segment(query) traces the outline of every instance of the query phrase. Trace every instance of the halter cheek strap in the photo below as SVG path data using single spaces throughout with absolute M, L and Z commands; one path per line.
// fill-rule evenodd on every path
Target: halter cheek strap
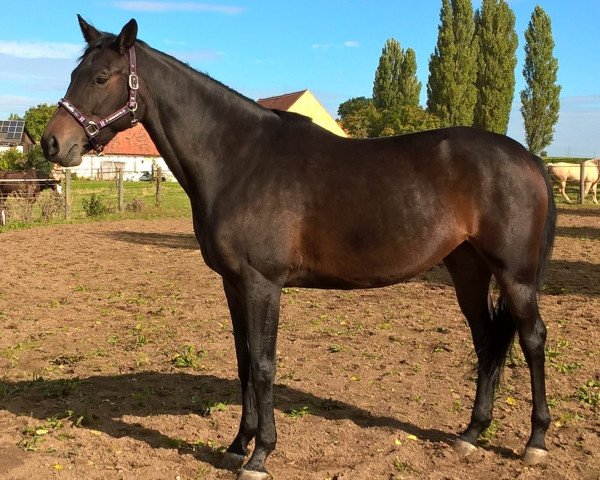
M 128 103 L 124 106 L 110 115 L 98 121 L 94 121 L 89 119 L 82 113 L 70 102 L 64 98 L 59 101 L 58 105 L 64 107 L 75 119 L 83 128 L 90 144 L 97 154 L 101 154 L 104 148 L 98 137 L 101 130 L 112 123 L 129 114 L 131 115 L 131 127 L 135 126 L 139 121 L 136 117 L 137 103 L 137 92 L 139 88 L 139 79 L 137 73 L 135 48 L 132 46 L 129 50 L 129 66 L 128 89 L 129 90 Z

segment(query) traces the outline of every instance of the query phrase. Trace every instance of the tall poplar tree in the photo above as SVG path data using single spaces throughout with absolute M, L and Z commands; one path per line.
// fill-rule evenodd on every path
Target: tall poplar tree
M 396 108 L 405 105 L 418 105 L 421 85 L 416 76 L 416 55 L 413 49 L 403 50 L 398 40 L 391 38 L 386 41 L 376 70 L 373 88 L 373 100 L 375 107 L 382 110 Z
M 405 52 L 402 64 L 400 83 L 400 89 L 403 95 L 403 104 L 406 105 L 419 106 L 421 88 L 422 84 L 417 77 L 417 68 L 416 53 L 412 48 L 408 48 Z
M 471 0 L 442 0 L 437 44 L 433 53 L 430 58 L 427 90 L 428 96 L 427 105 L 429 112 L 438 116 L 444 126 L 463 125 L 472 126 L 477 93 L 476 89 L 477 61 L 478 46 L 475 36 L 475 28 L 473 10 Z
M 515 15 L 505 0 L 483 0 L 481 10 L 476 11 L 475 18 L 475 33 L 478 44 L 477 86 L 477 99 L 474 111 L 473 126 L 497 133 L 506 134 L 515 87 L 516 50 L 518 45 L 518 39 L 515 29 Z
M 526 88 L 521 91 L 521 111 L 524 122 L 526 142 L 531 152 L 538 154 L 552 142 L 555 124 L 558 122 L 560 102 L 559 98 L 561 87 L 557 84 L 558 60 L 553 56 L 554 42 L 552 34 L 550 17 L 540 6 L 536 6 L 533 12 L 527 29 L 525 33 L 525 62 L 523 73 L 526 83 Z

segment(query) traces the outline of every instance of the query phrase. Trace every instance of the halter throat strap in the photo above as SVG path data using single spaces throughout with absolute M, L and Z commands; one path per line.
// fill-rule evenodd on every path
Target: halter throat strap
M 115 112 L 100 120 L 96 121 L 90 120 L 69 101 L 63 97 L 57 104 L 65 108 L 83 128 L 88 139 L 89 143 L 97 154 L 101 154 L 104 150 L 104 146 L 99 140 L 98 136 L 101 130 L 112 123 L 127 115 L 132 115 L 130 128 L 136 125 L 139 122 L 136 116 L 137 106 L 137 92 L 139 88 L 139 79 L 137 74 L 136 57 L 134 46 L 129 49 L 129 66 L 128 89 L 129 92 L 127 104 Z

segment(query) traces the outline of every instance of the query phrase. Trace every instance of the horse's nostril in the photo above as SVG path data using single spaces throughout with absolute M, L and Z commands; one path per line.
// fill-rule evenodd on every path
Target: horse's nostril
M 42 148 L 46 157 L 49 158 L 56 156 L 60 151 L 58 139 L 53 135 L 49 136 L 44 136 L 42 139 Z

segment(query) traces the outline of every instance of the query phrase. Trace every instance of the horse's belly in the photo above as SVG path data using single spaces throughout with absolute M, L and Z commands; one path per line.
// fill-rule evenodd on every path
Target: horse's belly
M 439 262 L 451 251 L 465 239 L 459 235 L 435 235 L 429 232 L 416 233 L 412 235 L 396 234 L 391 230 L 380 236 L 363 232 L 337 236 L 321 236 L 298 253 L 296 268 L 291 274 L 288 281 L 289 286 L 324 288 L 370 288 L 390 285 L 408 280 L 432 267 Z

